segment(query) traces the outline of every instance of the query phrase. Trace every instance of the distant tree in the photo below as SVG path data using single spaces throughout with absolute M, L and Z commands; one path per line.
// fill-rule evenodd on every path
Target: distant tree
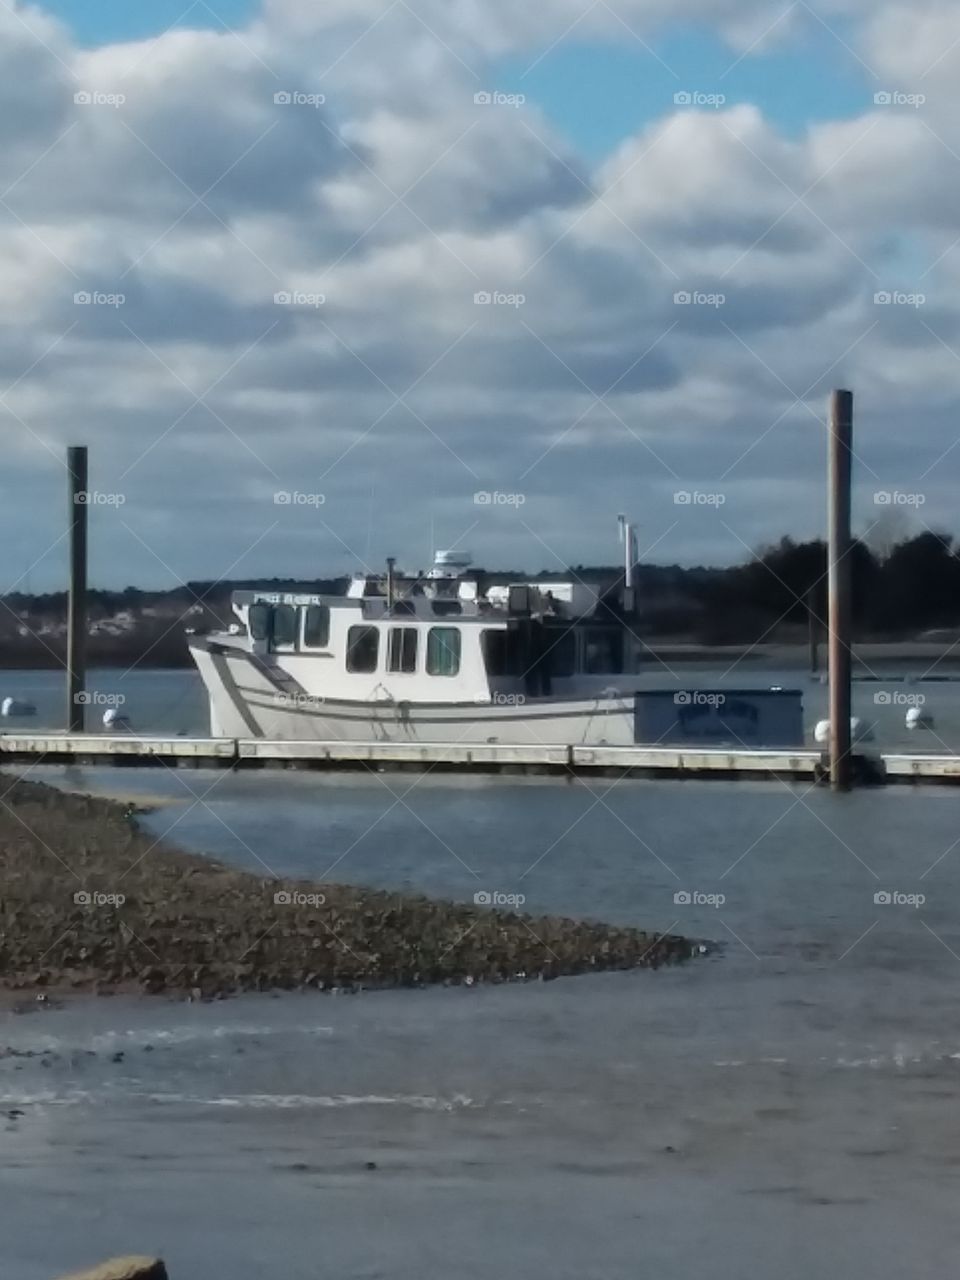
M 954 553 L 952 536 L 943 532 L 927 531 L 893 548 L 881 569 L 875 617 L 878 629 L 906 633 L 925 628 L 955 625 L 960 619 L 960 561 Z

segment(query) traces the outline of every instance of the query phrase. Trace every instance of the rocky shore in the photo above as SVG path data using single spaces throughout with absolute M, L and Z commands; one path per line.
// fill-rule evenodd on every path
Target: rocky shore
M 0 778 L 0 987 L 19 994 L 131 991 L 209 998 L 239 992 L 281 989 L 354 990 L 363 988 L 546 979 L 602 970 L 654 967 L 690 957 L 692 946 L 685 938 L 554 917 L 535 917 L 495 909 L 344 886 L 261 877 L 154 842 L 139 828 L 129 806 L 90 796 L 67 794 L 45 785 Z

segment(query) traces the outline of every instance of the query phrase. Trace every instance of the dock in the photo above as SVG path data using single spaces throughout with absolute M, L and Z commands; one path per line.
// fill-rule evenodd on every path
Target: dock
M 357 771 L 456 772 L 480 774 L 662 778 L 763 779 L 816 782 L 825 777 L 825 755 L 816 749 L 773 749 L 685 748 L 649 746 L 568 746 L 370 741 L 273 741 L 261 739 L 211 738 L 37 732 L 0 734 L 0 764 L 39 765 L 247 769 L 279 768 L 324 771 Z M 891 753 L 857 757 L 867 780 L 879 783 L 960 783 L 960 755 Z

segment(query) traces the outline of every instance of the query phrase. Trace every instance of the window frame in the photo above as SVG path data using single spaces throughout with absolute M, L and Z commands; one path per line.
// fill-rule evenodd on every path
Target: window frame
M 425 666 L 426 674 L 434 677 L 445 678 L 455 678 L 459 676 L 462 665 L 462 630 L 458 627 L 451 627 L 438 626 L 429 628 L 427 635 Z M 440 633 L 452 633 L 456 634 L 455 657 L 455 669 L 451 671 L 440 671 L 433 669 L 433 653 L 434 636 Z M 451 647 L 450 653 L 455 652 Z M 445 641 L 439 642 L 445 645 Z
M 247 626 L 250 637 L 255 643 L 270 643 L 272 636 L 272 607 L 264 602 L 255 602 L 249 605 L 247 616 Z M 262 623 L 257 621 L 262 619 Z
M 308 651 L 328 650 L 330 646 L 331 618 L 331 611 L 329 605 L 319 604 L 306 605 L 302 610 L 301 635 L 301 649 Z M 307 638 L 310 614 L 321 610 L 325 616 L 323 631 L 323 640 L 318 642 Z
M 416 674 L 418 668 L 419 654 L 419 628 L 412 626 L 391 626 L 387 635 L 386 657 L 386 671 L 392 675 L 409 675 Z M 406 648 L 410 642 L 412 636 L 412 661 L 406 652 Z M 397 655 L 394 654 L 395 637 L 398 637 L 399 651 Z M 410 661 L 411 665 L 403 665 L 405 656 Z M 395 656 L 399 657 L 399 665 L 394 665 Z
M 481 633 L 481 651 L 486 677 L 495 679 L 519 677 L 521 673 L 512 634 L 508 628 L 484 627 Z M 492 652 L 493 648 L 499 649 L 499 653 Z M 503 661 L 493 661 L 496 657 Z
M 350 674 L 363 674 L 367 675 L 376 673 L 379 667 L 380 657 L 380 631 L 378 627 L 367 624 L 356 624 L 348 628 L 344 658 L 346 671 Z M 352 638 L 356 632 L 364 632 L 374 637 L 373 665 L 360 667 L 351 664 L 357 644 Z
M 271 612 L 271 618 L 269 640 L 271 652 L 295 652 L 298 647 L 300 628 L 300 610 L 295 606 L 282 603 L 274 606 Z M 277 640 L 277 625 L 280 618 L 285 617 L 287 612 L 292 616 L 292 620 L 289 639 Z

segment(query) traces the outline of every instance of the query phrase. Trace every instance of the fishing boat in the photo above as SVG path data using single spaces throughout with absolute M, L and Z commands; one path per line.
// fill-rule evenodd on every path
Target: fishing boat
M 343 595 L 319 594 L 308 589 L 237 591 L 231 599 L 235 621 L 224 630 L 187 638 L 209 697 L 212 736 L 277 740 L 626 746 L 641 743 L 704 743 L 715 746 L 795 745 L 803 741 L 800 694 L 777 689 L 717 692 L 642 688 L 646 648 L 638 637 L 637 599 L 632 583 L 633 531 L 625 524 L 626 558 L 624 573 L 543 575 L 529 582 L 473 570 L 467 552 L 440 551 L 428 572 L 404 576 L 389 559 L 385 574 L 356 574 Z
M 224 631 L 189 637 L 190 648 L 209 695 L 212 735 L 277 739 L 627 745 L 635 741 L 633 691 L 639 664 L 632 589 L 619 580 L 587 582 L 572 576 L 514 582 L 472 571 L 468 553 L 440 551 L 427 574 L 406 577 L 389 561 L 386 574 L 356 574 L 344 595 L 315 594 L 308 590 L 236 591 L 231 602 L 236 621 Z

